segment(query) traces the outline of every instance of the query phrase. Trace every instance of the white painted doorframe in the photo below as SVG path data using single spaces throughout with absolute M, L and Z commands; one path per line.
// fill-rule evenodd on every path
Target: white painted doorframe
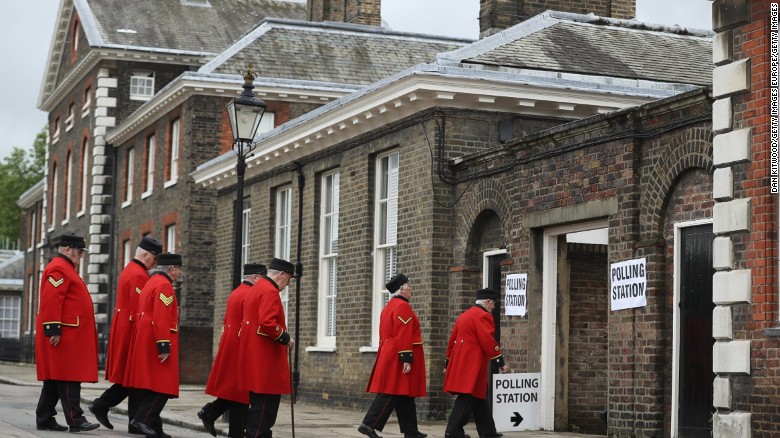
M 540 398 L 540 425 L 543 430 L 554 430 L 555 382 L 555 341 L 557 325 L 556 317 L 557 295 L 557 240 L 559 236 L 571 233 L 603 228 L 608 228 L 608 219 L 548 228 L 544 230 L 543 241 L 542 309 L 541 379 Z
M 680 342 L 680 274 L 680 263 L 681 249 L 679 244 L 681 235 L 681 230 L 685 228 L 703 225 L 712 224 L 713 220 L 710 218 L 700 220 L 676 223 L 674 225 L 674 239 L 673 297 L 673 340 L 672 349 L 673 353 L 672 362 L 672 404 L 671 411 L 672 415 L 671 424 L 671 437 L 674 438 L 678 437 L 679 406 L 679 370 L 680 354 L 679 350 Z

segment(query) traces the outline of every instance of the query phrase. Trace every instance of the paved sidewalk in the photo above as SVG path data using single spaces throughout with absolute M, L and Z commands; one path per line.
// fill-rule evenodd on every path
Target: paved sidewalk
M 356 438 L 365 436 L 356 431 L 363 417 L 364 412 L 328 407 L 317 406 L 300 402 L 295 405 L 295 438 L 328 438 L 347 437 Z M 195 413 L 206 403 L 214 398 L 205 394 L 203 385 L 181 385 L 179 398 L 170 400 L 163 411 L 162 416 L 165 423 L 203 432 L 204 428 Z M 34 365 L 0 362 L 0 383 L 29 386 L 41 386 L 37 380 Z M 82 383 L 82 406 L 89 421 L 97 422 L 86 408 L 89 402 L 99 396 L 110 385 L 104 379 L 97 383 Z M 292 438 L 290 406 L 283 398 L 273 436 L 281 438 Z M 521 438 L 588 437 L 582 434 L 536 431 L 538 432 L 504 432 L 505 438 Z M 444 437 L 446 422 L 426 422 L 419 423 L 419 429 L 431 438 Z M 389 438 L 402 438 L 395 419 L 391 418 L 381 436 Z M 217 428 L 220 435 L 227 436 L 227 424 L 217 421 Z M 115 408 L 116 412 L 126 414 L 128 405 L 124 402 Z M 471 422 L 465 430 L 474 438 L 478 436 Z M 125 425 L 113 420 L 116 430 L 124 430 Z

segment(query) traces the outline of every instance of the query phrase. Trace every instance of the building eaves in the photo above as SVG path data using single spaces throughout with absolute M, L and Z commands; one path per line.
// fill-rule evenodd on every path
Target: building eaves
M 36 202 L 43 200 L 43 192 L 45 180 L 46 179 L 42 178 L 31 187 L 24 192 L 20 195 L 17 201 L 17 205 L 22 208 L 25 209 L 32 207 Z
M 433 106 L 450 106 L 489 111 L 502 111 L 563 118 L 579 118 L 640 104 L 695 89 L 692 85 L 655 83 L 648 81 L 613 81 L 609 78 L 589 77 L 565 78 L 478 70 L 433 64 L 420 64 L 341 98 L 292 120 L 257 138 L 257 149 L 252 160 L 248 164 L 248 175 L 270 169 L 282 163 L 363 133 L 381 124 L 386 124 Z M 199 166 L 191 173 L 197 184 L 234 184 L 226 177 L 235 165 L 232 153 L 227 153 Z

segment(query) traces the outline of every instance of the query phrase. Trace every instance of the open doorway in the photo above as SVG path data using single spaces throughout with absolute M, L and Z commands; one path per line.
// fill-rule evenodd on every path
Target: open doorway
M 566 431 L 570 430 L 595 434 L 606 434 L 606 419 L 608 384 L 608 319 L 609 315 L 608 286 L 608 224 L 605 219 L 591 222 L 544 229 L 542 241 L 542 315 L 540 420 L 541 428 L 547 430 Z

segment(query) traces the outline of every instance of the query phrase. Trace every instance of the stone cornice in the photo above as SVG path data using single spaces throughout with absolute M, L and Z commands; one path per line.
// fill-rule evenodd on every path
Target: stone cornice
M 360 135 L 428 108 L 441 107 L 558 118 L 575 120 L 653 101 L 677 93 L 677 91 L 643 87 L 610 89 L 602 84 L 594 85 L 585 80 L 575 84 L 525 77 L 509 81 L 505 75 L 490 75 L 443 67 L 421 65 L 331 103 L 283 125 L 259 138 L 253 157 L 247 161 L 246 179 L 289 163 L 294 160 Z M 232 153 L 227 153 L 200 166 L 191 174 L 197 184 L 221 189 L 235 184 L 235 161 Z

